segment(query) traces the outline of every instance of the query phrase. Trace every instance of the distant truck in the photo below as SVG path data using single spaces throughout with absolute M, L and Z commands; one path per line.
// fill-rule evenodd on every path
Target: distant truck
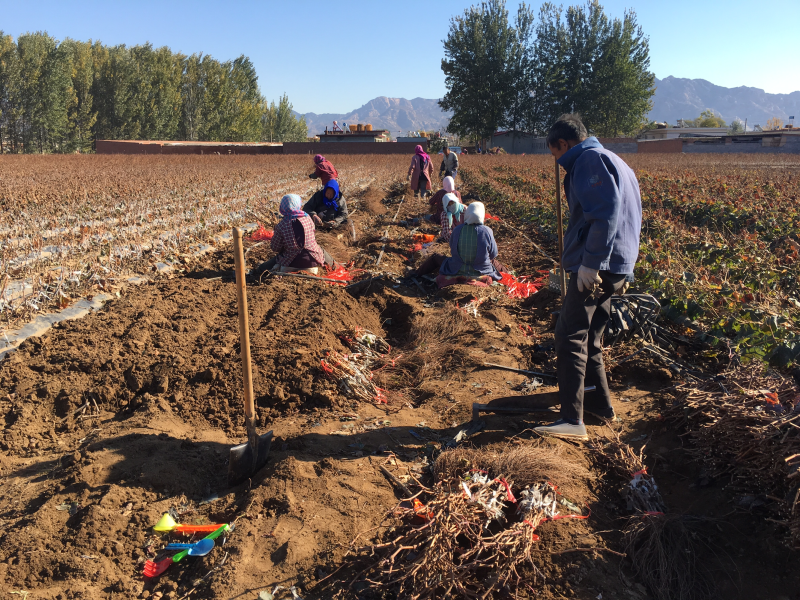
M 463 154 L 462 147 L 458 146 L 448 146 L 451 152 L 452 152 L 459 155 Z M 443 151 L 441 151 L 437 154 L 443 154 Z

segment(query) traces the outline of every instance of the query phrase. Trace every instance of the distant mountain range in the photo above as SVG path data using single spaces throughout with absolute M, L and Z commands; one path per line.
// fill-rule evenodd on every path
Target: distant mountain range
M 437 130 L 448 125 L 451 113 L 444 112 L 438 105 L 438 100 L 418 98 L 413 99 L 378 97 L 359 108 L 346 114 L 327 114 L 306 113 L 305 116 L 310 136 L 324 132 L 326 126 L 330 129 L 335 119 L 341 127 L 342 123 L 353 124 L 371 124 L 374 129 L 388 129 L 394 139 L 400 135 L 406 135 L 408 131 L 427 130 Z
M 789 94 L 770 94 L 761 89 L 743 86 L 734 88 L 727 88 L 713 84 L 706 80 L 678 78 L 670 76 L 661 80 L 656 79 L 656 93 L 654 97 L 654 106 L 649 115 L 650 119 L 675 125 L 678 119 L 692 119 L 698 117 L 703 110 L 712 109 L 728 123 L 736 119 L 747 120 L 748 131 L 755 125 L 765 126 L 768 119 L 772 117 L 779 117 L 787 125 L 789 116 L 795 116 L 794 125 L 800 125 L 800 90 Z
M 784 94 L 770 94 L 758 88 L 747 87 L 727 88 L 715 85 L 705 80 L 670 77 L 655 80 L 656 90 L 653 109 L 649 114 L 650 119 L 675 125 L 678 119 L 692 119 L 698 117 L 703 110 L 712 109 L 728 123 L 737 118 L 747 121 L 748 131 L 755 125 L 765 126 L 768 118 L 777 117 L 787 123 L 789 116 L 795 115 L 795 126 L 800 125 L 800 91 Z M 438 100 L 418 98 L 413 99 L 378 97 L 359 108 L 346 114 L 327 114 L 305 113 L 310 136 L 324 132 L 326 126 L 330 128 L 335 120 L 340 124 L 372 124 L 374 129 L 389 129 L 393 138 L 418 130 L 438 130 L 447 126 L 451 113 L 443 111 L 438 104 Z

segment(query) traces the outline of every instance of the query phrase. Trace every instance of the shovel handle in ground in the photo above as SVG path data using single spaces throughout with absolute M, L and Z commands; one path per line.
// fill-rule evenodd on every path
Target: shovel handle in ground
M 242 240 L 243 236 L 243 230 L 239 228 L 233 228 L 233 235 L 235 271 L 236 277 L 236 287 L 238 310 L 241 353 L 245 402 L 245 412 L 248 422 L 255 419 L 254 397 L 252 379 L 251 356 L 249 334 L 249 322 L 245 275 L 245 269 Z
M 257 434 L 256 426 L 249 332 L 249 325 L 245 275 L 245 264 L 242 241 L 243 231 L 239 228 L 233 228 L 234 257 L 236 278 L 236 287 L 239 321 L 239 327 L 246 416 L 245 422 L 248 439 L 247 443 L 232 447 L 230 451 L 228 466 L 228 484 L 232 486 L 248 478 L 266 464 L 272 438 L 272 431 L 261 436 Z

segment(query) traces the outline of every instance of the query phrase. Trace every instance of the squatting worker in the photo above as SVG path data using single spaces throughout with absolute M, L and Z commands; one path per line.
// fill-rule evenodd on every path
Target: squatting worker
M 322 227 L 330 229 L 338 227 L 347 220 L 349 216 L 346 201 L 340 190 L 337 180 L 329 180 L 322 189 L 316 192 L 302 208 L 309 215 L 316 225 Z
M 411 187 L 415 194 L 415 198 L 421 195 L 424 199 L 431 187 L 432 168 L 430 157 L 424 150 L 421 145 L 417 145 L 408 172 L 408 177 L 411 183 Z
M 443 260 L 439 271 L 441 275 L 449 277 L 459 277 L 476 278 L 487 275 L 497 282 L 502 279 L 501 273 L 507 272 L 506 267 L 497 260 L 498 249 L 492 230 L 484 224 L 485 214 L 485 205 L 480 202 L 472 202 L 464 212 L 464 222 L 453 230 L 450 236 L 450 242 L 451 256 Z
M 319 268 L 324 264 L 331 268 L 335 266 L 334 260 L 316 241 L 314 224 L 308 214 L 301 209 L 302 199 L 298 195 L 290 194 L 284 196 L 281 200 L 279 211 L 283 216 L 282 220 L 274 227 L 274 234 L 270 242 L 272 250 L 276 252 L 275 257 L 258 267 L 257 272 L 263 272 L 267 270 L 279 270 L 283 272 L 289 272 L 305 270 L 317 275 Z
M 455 194 L 459 201 L 462 200 L 460 191 L 456 190 L 453 177 L 447 176 L 443 179 L 442 188 L 433 195 L 429 200 L 431 214 L 424 216 L 426 220 L 441 226 L 441 217 L 444 211 L 443 204 L 443 200 L 446 194 Z
M 455 180 L 457 176 L 458 166 L 459 166 L 457 154 L 451 151 L 449 147 L 445 145 L 443 152 L 444 156 L 440 168 L 440 178 L 443 175 L 451 177 Z
M 611 296 L 622 289 L 627 277 L 632 275 L 639 251 L 642 211 L 639 185 L 634 172 L 620 157 L 604 148 L 595 137 L 589 137 L 579 115 L 562 115 L 550 129 L 546 140 L 551 151 L 565 171 L 564 186 L 570 212 L 569 225 L 564 238 L 562 266 L 571 275 L 566 295 L 556 326 L 555 336 L 561 419 L 552 424 L 534 429 L 539 433 L 565 437 L 585 439 L 584 412 L 602 419 L 615 419 L 602 358 L 602 337 L 610 314 Z M 584 405 L 584 386 L 597 386 Z
M 461 225 L 465 223 L 467 208 L 461 202 L 460 198 L 452 193 L 447 193 L 443 198 L 441 203 L 444 209 L 441 218 L 441 231 L 438 240 L 449 244 L 453 231 Z M 411 270 L 407 273 L 406 277 L 415 277 L 432 273 L 438 270 L 447 257 L 439 253 L 433 253 L 415 270 Z M 477 215 L 474 220 L 478 222 Z
M 314 161 L 315 168 L 314 172 L 308 176 L 313 179 L 320 179 L 323 186 L 332 180 L 338 180 L 338 173 L 334 166 L 324 157 L 320 154 L 314 156 L 313 163 Z

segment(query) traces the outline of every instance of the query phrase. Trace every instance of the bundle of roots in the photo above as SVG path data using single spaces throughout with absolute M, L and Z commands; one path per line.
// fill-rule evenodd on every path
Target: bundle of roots
M 517 595 L 521 588 L 535 592 L 533 587 L 543 581 L 543 576 L 533 559 L 532 552 L 539 539 L 534 530 L 545 520 L 562 518 L 562 505 L 554 487 L 546 483 L 534 484 L 518 492 L 519 500 L 514 495 L 512 482 L 504 478 L 492 478 L 483 474 L 474 474 L 469 480 L 438 482 L 431 492 L 432 496 L 425 505 L 415 499 L 413 505 L 401 504 L 392 512 L 395 524 L 388 534 L 391 539 L 384 543 L 353 548 L 351 558 L 367 565 L 356 578 L 363 577 L 370 586 L 391 592 L 398 597 L 417 599 L 459 596 L 471 598 L 489 598 L 494 592 Z
M 780 514 L 787 519 L 794 547 L 800 548 L 800 449 L 800 432 L 797 425 L 800 420 L 800 395 L 793 381 L 773 372 L 766 371 L 759 365 L 752 364 L 734 369 L 711 381 L 685 383 L 676 387 L 676 403 L 667 416 L 676 422 L 685 422 L 690 430 L 696 459 L 702 462 L 712 476 L 729 480 L 728 488 L 745 493 L 768 496 L 776 503 Z
M 618 475 L 627 480 L 625 488 L 625 496 L 628 510 L 640 514 L 664 513 L 666 509 L 654 478 L 647 471 L 644 461 L 644 447 L 637 453 L 631 446 L 621 441 L 618 433 L 610 429 L 606 435 L 592 441 L 592 445 L 595 450 Z
M 443 310 L 417 318 L 413 321 L 407 345 L 411 349 L 394 358 L 391 369 L 381 371 L 380 378 L 385 388 L 391 384 L 404 387 L 415 387 L 427 379 L 438 376 L 447 371 L 465 365 L 469 355 L 462 342 L 462 336 L 475 326 L 475 322 L 468 317 L 465 312 L 453 306 L 447 305 Z
M 368 330 L 358 328 L 353 330 L 347 330 L 341 334 L 340 338 L 353 352 L 348 354 L 329 351 L 321 362 L 321 366 L 328 377 L 337 382 L 340 391 L 347 397 L 369 402 L 388 403 L 383 389 L 377 386 L 373 380 L 372 370 L 391 348 L 386 341 Z
M 703 538 L 689 528 L 695 520 L 681 515 L 669 514 L 654 479 L 647 471 L 644 461 L 644 447 L 638 452 L 621 440 L 618 432 L 610 430 L 606 434 L 593 440 L 592 445 L 598 456 L 607 463 L 610 468 L 626 482 L 624 492 L 628 509 L 634 513 L 623 530 L 626 552 L 634 571 L 653 597 L 659 600 L 698 600 L 712 596 L 712 581 L 706 565 L 698 562 L 696 546 Z
M 458 448 L 441 453 L 433 467 L 437 482 L 432 489 L 425 488 L 426 504 L 417 497 L 402 503 L 389 514 L 392 524 L 384 533 L 384 543 L 359 547 L 353 542 L 349 560 L 362 568 L 357 578 L 396 597 L 417 599 L 446 597 L 487 598 L 495 595 L 516 596 L 524 590 L 535 595 L 544 578 L 532 554 L 539 540 L 536 530 L 542 522 L 550 520 L 563 523 L 562 519 L 587 518 L 580 507 L 563 496 L 552 481 L 554 477 L 585 483 L 588 471 L 546 445 L 530 444 L 520 445 L 498 444 L 482 450 Z
M 660 513 L 633 516 L 623 531 L 627 554 L 630 558 L 634 573 L 646 586 L 656 600 L 701 600 L 713 597 L 715 589 L 707 567 L 697 555 L 697 547 L 705 539 L 694 528 L 694 520 L 682 515 Z

